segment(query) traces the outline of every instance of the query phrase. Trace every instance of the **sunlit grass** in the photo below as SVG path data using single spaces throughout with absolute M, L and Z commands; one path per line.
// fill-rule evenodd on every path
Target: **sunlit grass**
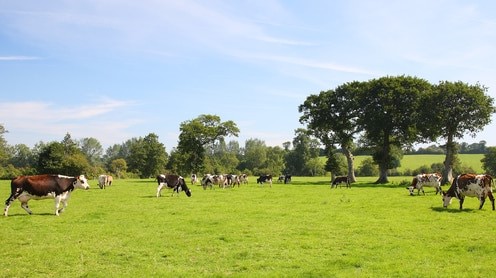
M 328 177 L 294 177 L 291 185 L 274 183 L 273 188 L 252 184 L 233 189 L 204 190 L 194 185 L 192 198 L 187 198 L 183 193 L 178 197 L 171 197 L 166 191 L 160 199 L 155 197 L 156 182 L 149 180 L 117 180 L 114 185 L 105 190 L 96 189 L 96 181 L 91 191 L 74 191 L 67 209 L 59 217 L 53 216 L 53 200 L 31 201 L 30 206 L 35 214 L 27 215 L 17 200 L 11 207 L 10 216 L 1 218 L 0 237 L 3 277 L 35 276 L 146 277 L 242 276 L 246 277 L 269 276 L 384 277 L 399 276 L 410 277 L 431 276 L 458 277 L 476 277 L 492 271 L 496 264 L 493 255 L 496 245 L 492 239 L 496 213 L 490 209 L 490 203 L 478 211 L 478 200 L 467 199 L 463 211 L 459 212 L 457 200 L 449 209 L 442 208 L 441 197 L 432 190 L 426 189 L 427 196 L 409 196 L 407 190 L 396 183 L 378 186 L 371 184 L 376 178 L 362 178 L 349 189 L 344 188 L 330 189 Z M 8 181 L 0 181 L 0 196 L 8 197 Z M 410 177 L 399 177 L 397 181 L 410 180 Z

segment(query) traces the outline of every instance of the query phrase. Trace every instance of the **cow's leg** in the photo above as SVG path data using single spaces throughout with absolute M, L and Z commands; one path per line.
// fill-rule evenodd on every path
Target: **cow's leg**
M 31 215 L 32 213 L 33 212 L 29 209 L 28 205 L 28 201 L 23 201 L 22 203 L 21 201 L 21 206 L 27 213 Z
M 165 184 L 166 183 L 160 183 L 157 188 L 156 198 L 157 196 L 157 198 L 161 196 L 161 191 Z
M 462 210 L 464 199 L 464 197 L 460 197 L 459 201 L 460 205 L 459 209 Z
M 482 208 L 485 202 L 486 198 L 487 197 L 483 196 L 479 198 L 480 202 L 480 206 L 479 209 L 483 209 Z
M 493 192 L 489 192 L 489 193 L 488 195 L 490 200 L 492 204 L 492 210 L 495 210 L 495 199 L 492 193 Z
M 59 211 L 61 200 L 61 195 L 57 195 L 54 200 L 55 202 L 55 215 L 58 216 L 59 216 L 60 210 Z
M 15 200 L 15 193 L 14 193 L 10 195 L 5 202 L 5 206 L 6 205 L 4 209 L 4 216 L 8 216 L 8 211 L 12 202 Z

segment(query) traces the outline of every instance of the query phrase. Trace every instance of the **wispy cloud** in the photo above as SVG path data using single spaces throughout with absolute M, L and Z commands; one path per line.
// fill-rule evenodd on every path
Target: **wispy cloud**
M 40 57 L 32 56 L 0 56 L 0 61 L 22 61 L 33 60 L 37 60 L 41 59 Z
M 42 141 L 46 138 L 56 137 L 60 139 L 64 134 L 68 132 L 76 138 L 93 137 L 97 138 L 105 144 L 115 143 L 123 140 L 130 136 L 126 130 L 140 123 L 139 119 L 120 116 L 124 111 L 134 104 L 134 102 L 111 99 L 99 99 L 97 102 L 81 105 L 77 103 L 69 104 L 64 104 L 49 102 L 34 101 L 20 102 L 4 102 L 0 103 L 0 119 L 2 119 L 2 123 L 9 132 L 9 136 L 15 136 L 21 134 L 35 133 L 39 134 L 35 141 Z M 31 141 L 34 139 L 24 136 L 25 140 Z

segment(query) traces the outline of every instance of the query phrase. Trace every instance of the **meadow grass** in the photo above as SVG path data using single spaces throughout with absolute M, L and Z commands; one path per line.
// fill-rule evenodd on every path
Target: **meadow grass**
M 93 180 L 91 190 L 74 192 L 67 208 L 59 217 L 53 215 L 53 200 L 30 201 L 34 215 L 28 215 L 17 201 L 11 206 L 8 217 L 3 217 L 0 232 L 2 277 L 195 277 L 199 276 L 210 277 L 296 277 L 476 277 L 490 275 L 496 264 L 493 255 L 496 250 L 496 244 L 492 239 L 496 225 L 490 203 L 479 211 L 477 199 L 466 199 L 463 211 L 459 211 L 457 199 L 448 209 L 442 208 L 441 197 L 431 188 L 426 189 L 426 196 L 409 196 L 407 190 L 395 182 L 412 177 L 395 177 L 392 184 L 382 185 L 371 184 L 376 178 L 362 178 L 349 189 L 343 188 L 330 189 L 328 177 L 294 177 L 290 185 L 274 183 L 272 187 L 256 185 L 252 176 L 251 184 L 232 189 L 204 190 L 197 186 L 192 186 L 193 194 L 190 199 L 182 192 L 179 197 L 170 197 L 170 191 L 163 191 L 163 197 L 155 198 L 156 182 L 152 180 L 115 180 L 113 186 L 101 191 Z M 0 181 L 0 196 L 9 197 L 9 181 Z
M 445 159 L 445 154 L 416 154 L 414 155 L 404 155 L 401 161 L 401 166 L 396 169 L 400 172 L 403 172 L 407 169 L 414 170 L 422 166 L 426 166 L 430 167 L 434 163 L 443 163 Z M 458 154 L 458 157 L 463 167 L 464 166 L 470 167 L 477 173 L 484 173 L 481 160 L 484 156 L 483 154 Z M 371 158 L 371 156 L 355 156 L 355 167 L 359 167 L 363 161 L 367 158 Z

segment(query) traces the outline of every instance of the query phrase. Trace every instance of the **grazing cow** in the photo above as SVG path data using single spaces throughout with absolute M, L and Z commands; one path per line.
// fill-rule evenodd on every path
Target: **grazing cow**
M 99 185 L 100 189 L 104 189 L 108 186 L 111 186 L 113 181 L 113 177 L 109 175 L 105 175 L 101 174 L 103 175 L 99 175 L 98 180 L 98 187 Z
M 105 188 L 107 184 L 107 175 L 99 175 L 98 180 L 98 185 L 100 189 L 105 189 Z
M 157 176 L 157 180 L 158 184 L 156 196 L 157 196 L 157 198 L 161 196 L 161 191 L 165 185 L 168 188 L 173 188 L 172 195 L 173 197 L 174 193 L 177 193 L 178 197 L 180 191 L 184 191 L 187 196 L 191 198 L 191 192 L 189 188 L 188 188 L 184 179 L 184 178 L 178 175 L 174 175 L 168 174 L 166 175 L 162 174 Z
M 292 176 L 287 174 L 284 176 L 284 184 L 287 184 L 291 182 Z
M 457 176 L 453 181 L 450 187 L 447 192 L 443 192 L 443 205 L 445 208 L 450 204 L 453 197 L 459 199 L 460 205 L 460 210 L 462 210 L 464 200 L 466 196 L 471 197 L 476 197 L 479 199 L 480 203 L 479 209 L 482 209 L 487 196 L 491 200 L 492 206 L 492 210 L 495 210 L 495 200 L 492 193 L 492 186 L 493 180 L 491 176 L 486 174 L 482 175 L 468 174 L 463 174 Z
M 271 188 L 272 186 L 272 175 L 262 175 L 258 178 L 257 179 L 257 184 L 261 184 L 262 185 L 266 182 L 268 182 Z
M 201 184 L 204 190 L 206 190 L 207 187 L 210 187 L 210 189 L 213 189 L 212 183 L 213 185 L 212 176 L 211 174 L 207 174 L 205 175 L 204 175 L 201 181 Z
M 224 188 L 227 184 L 227 186 L 234 187 L 236 185 L 240 186 L 240 180 L 238 176 L 237 175 L 229 174 L 227 175 L 226 176 L 226 180 L 224 184 Z
M 248 178 L 247 174 L 241 174 L 239 177 L 240 183 L 243 184 L 248 184 Z
M 341 184 L 344 183 L 345 183 L 347 188 L 351 188 L 350 183 L 348 177 L 349 176 L 339 176 L 335 177 L 334 181 L 331 182 L 331 188 L 337 188 L 338 183 L 339 184 L 341 188 Z
M 198 179 L 196 174 L 192 174 L 191 177 L 191 184 L 194 185 L 198 182 Z
M 411 185 L 407 188 L 409 191 L 410 195 L 414 196 L 414 192 L 416 188 L 417 190 L 417 195 L 419 195 L 420 191 L 422 191 L 424 196 L 425 194 L 423 187 L 425 186 L 430 187 L 434 187 L 436 190 L 436 195 L 442 192 L 441 185 L 442 176 L 438 173 L 433 173 L 431 174 L 420 174 L 414 177 Z
M 282 183 L 284 180 L 285 175 L 284 177 L 284 175 L 280 175 L 278 178 L 277 182 L 280 183 Z
M 86 189 L 90 187 L 84 175 L 81 175 L 77 177 L 71 177 L 59 175 L 35 175 L 33 176 L 20 176 L 11 180 L 11 194 L 5 203 L 4 215 L 8 217 L 8 210 L 12 202 L 17 198 L 21 202 L 21 206 L 28 214 L 32 214 L 32 212 L 28 206 L 28 201 L 31 199 L 40 199 L 55 198 L 55 215 L 59 215 L 67 206 L 67 202 L 72 191 L 77 188 Z M 63 206 L 60 208 L 61 202 Z

